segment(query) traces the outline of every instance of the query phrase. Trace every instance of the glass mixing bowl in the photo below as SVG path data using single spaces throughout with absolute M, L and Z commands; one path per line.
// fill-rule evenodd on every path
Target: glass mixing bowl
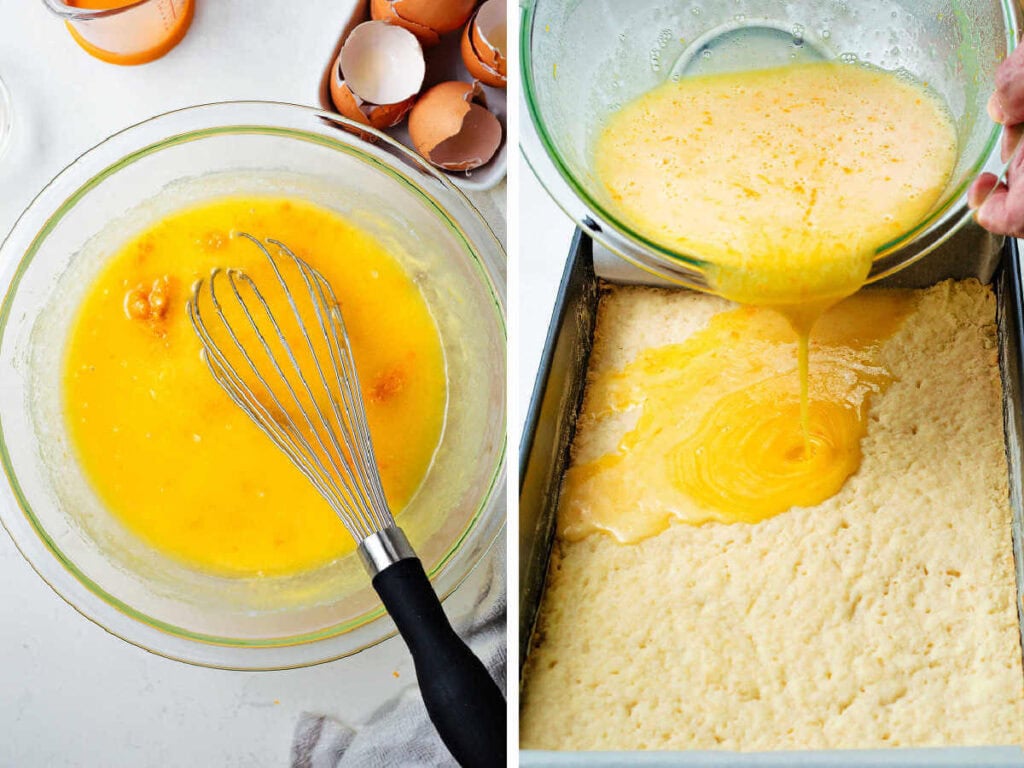
M 239 194 L 295 196 L 331 208 L 376 236 L 414 277 L 439 328 L 445 357 L 449 399 L 442 438 L 423 484 L 399 519 L 443 598 L 452 592 L 494 542 L 504 523 L 505 380 L 504 251 L 476 210 L 450 182 L 415 155 L 382 135 L 372 145 L 337 127 L 354 125 L 335 115 L 284 103 L 238 102 L 193 107 L 159 116 L 112 136 L 67 167 L 32 201 L 0 249 L 0 275 L 6 292 L 0 311 L 0 456 L 13 494 L 0 494 L 0 519 L 29 563 L 72 606 L 114 634 L 161 655 L 203 665 L 249 669 L 288 668 L 339 658 L 380 641 L 395 632 L 355 554 L 320 569 L 290 577 L 222 578 L 188 568 L 147 547 L 109 514 L 79 467 L 63 416 L 61 386 L 64 349 L 77 304 L 108 256 L 133 235 L 174 210 L 212 198 Z
M 605 118 L 624 104 L 671 77 L 778 66 L 789 62 L 840 59 L 909 73 L 941 94 L 955 119 L 959 143 L 958 162 L 939 201 L 921 223 L 878 249 L 869 279 L 875 280 L 906 266 L 938 246 L 970 218 L 965 192 L 977 173 L 999 161 L 991 159 L 1000 128 L 987 117 L 986 104 L 993 88 L 995 68 L 1015 46 L 1018 26 L 1018 6 L 998 0 L 828 0 L 796 2 L 789 0 L 699 0 L 683 3 L 660 0 L 567 2 L 563 0 L 527 0 L 522 4 L 521 47 L 524 110 L 532 119 L 523 121 L 521 144 L 527 161 L 554 199 L 582 228 L 619 255 L 655 274 L 694 288 L 708 290 L 707 272 L 710 265 L 697 254 L 678 252 L 639 233 L 609 209 L 602 186 L 594 177 L 590 149 Z

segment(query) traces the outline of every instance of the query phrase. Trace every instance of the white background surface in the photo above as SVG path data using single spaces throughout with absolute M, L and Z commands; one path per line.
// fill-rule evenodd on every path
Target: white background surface
M 518 411 L 513 414 L 510 451 L 517 452 L 522 423 L 525 418 L 557 291 L 567 258 L 575 226 L 567 215 L 554 203 L 520 155 L 518 159 L 519 183 L 519 217 L 517 265 L 519 277 L 519 321 L 511 341 L 518 345 L 519 361 L 516 390 L 510 394 Z
M 201 669 L 159 658 L 116 639 L 82 617 L 55 595 L 20 557 L 6 533 L 0 532 L 0 766 L 23 768 L 75 766 L 249 767 L 287 765 L 293 728 L 301 711 L 325 712 L 353 724 L 415 679 L 404 646 L 396 638 L 349 659 L 295 672 L 243 673 Z M 198 0 L 194 24 L 183 42 L 163 59 L 140 67 L 115 67 L 87 56 L 38 0 L 2 0 L 0 10 L 0 75 L 11 92 L 14 110 L 13 140 L 0 162 L 0 234 L 6 233 L 37 191 L 76 156 L 116 130 L 153 115 L 182 106 L 226 99 L 269 99 L 314 104 L 320 75 L 356 0 Z M 458 615 L 475 586 L 473 577 L 446 605 L 450 615 Z M 494 215 L 501 192 L 481 204 Z

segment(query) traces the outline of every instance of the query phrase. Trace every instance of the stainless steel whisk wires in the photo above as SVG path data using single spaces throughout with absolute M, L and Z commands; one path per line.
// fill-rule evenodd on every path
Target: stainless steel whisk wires
M 239 269 L 217 269 L 195 284 L 186 308 L 210 373 L 227 394 L 285 454 L 321 494 L 355 540 L 374 587 L 411 651 L 426 709 L 448 749 L 463 766 L 505 764 L 505 699 L 485 668 L 452 629 L 419 559 L 393 518 L 383 490 L 350 341 L 338 300 L 328 280 L 279 241 L 265 241 L 281 254 L 277 256 L 252 234 L 240 233 L 260 248 L 271 272 L 262 289 L 250 275 Z
M 267 296 L 247 273 L 236 269 L 214 270 L 205 284 L 214 316 L 204 315 L 200 300 L 205 285 L 201 279 L 195 286 L 188 307 L 191 322 L 203 345 L 201 353 L 215 380 L 314 485 L 358 543 L 395 526 L 381 483 L 350 342 L 335 293 L 327 280 L 278 240 L 266 241 L 280 250 L 305 296 L 303 313 L 281 265 L 262 242 L 245 233 L 241 233 L 261 250 L 272 270 L 276 296 Z M 372 542 L 359 550 L 377 566 L 383 565 Z M 231 307 L 226 307 L 217 287 L 226 280 Z M 294 349 L 284 327 L 286 323 L 300 349 Z M 306 324 L 312 319 L 318 344 Z M 241 336 L 250 336 L 254 349 L 242 341 Z M 398 541 L 391 543 L 400 550 L 405 542 Z M 299 354 L 308 357 L 304 364 L 299 362 Z

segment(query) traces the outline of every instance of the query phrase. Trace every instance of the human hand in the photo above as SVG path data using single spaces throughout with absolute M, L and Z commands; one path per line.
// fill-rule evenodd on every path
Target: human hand
M 1007 170 L 1005 182 L 1000 182 L 994 174 L 982 173 L 968 191 L 968 204 L 975 212 L 975 217 L 979 224 L 993 233 L 1024 238 L 1024 153 L 1014 153 L 1024 128 L 1024 45 L 1014 51 L 997 69 L 995 80 L 996 88 L 988 104 L 989 115 L 994 121 L 1007 127 L 1002 140 L 1001 155 L 1004 163 L 1014 154 L 1012 163 Z

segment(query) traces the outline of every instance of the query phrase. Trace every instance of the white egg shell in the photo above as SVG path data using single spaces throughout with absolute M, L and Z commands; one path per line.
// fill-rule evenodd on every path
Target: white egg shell
M 403 28 L 383 21 L 367 21 L 354 28 L 343 45 L 339 57 L 341 75 L 353 93 L 364 100 L 378 105 L 397 104 L 415 96 L 421 87 L 425 74 L 425 64 L 422 48 L 415 35 Z

